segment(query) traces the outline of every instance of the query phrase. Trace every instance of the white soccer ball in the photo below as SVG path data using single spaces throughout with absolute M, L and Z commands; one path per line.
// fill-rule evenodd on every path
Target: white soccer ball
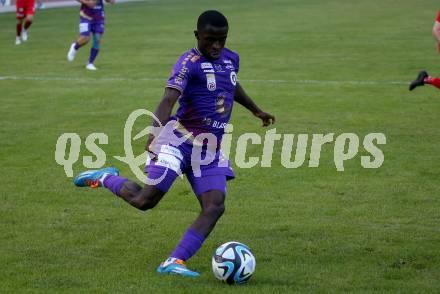
M 256 261 L 254 256 L 248 246 L 241 243 L 232 241 L 224 244 L 217 248 L 212 258 L 212 266 L 213 272 L 216 278 L 230 284 L 243 284 L 249 280 L 255 271 Z

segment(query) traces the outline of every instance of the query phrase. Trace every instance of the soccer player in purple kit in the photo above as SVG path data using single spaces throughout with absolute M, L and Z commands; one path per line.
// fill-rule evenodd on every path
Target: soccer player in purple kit
M 227 180 L 234 178 L 234 174 L 229 165 L 229 161 L 221 155 L 220 144 L 224 129 L 230 118 L 233 102 L 237 102 L 249 110 L 267 126 L 276 121 L 274 116 L 261 110 L 245 92 L 236 79 L 239 68 L 239 55 L 224 47 L 228 32 L 228 21 L 219 11 L 210 10 L 202 13 L 198 18 L 197 29 L 194 33 L 197 40 L 197 47 L 185 52 L 176 63 L 166 86 L 163 97 L 156 110 L 155 115 L 166 128 L 171 125 L 173 134 L 184 141 L 177 144 L 161 139 L 163 131 L 155 138 L 150 134 L 146 147 L 153 159 L 147 161 L 145 169 L 148 174 L 147 183 L 142 187 L 134 182 L 119 176 L 119 171 L 113 167 L 80 173 L 74 180 L 75 185 L 82 187 L 88 186 L 95 187 L 103 186 L 133 206 L 143 211 L 154 208 L 169 189 L 178 175 L 185 173 L 201 206 L 201 212 L 188 229 L 172 253 L 156 270 L 162 274 L 174 274 L 193 277 L 200 276 L 197 272 L 188 269 L 185 262 L 199 250 L 223 213 L 226 193 Z M 212 160 L 198 167 L 199 162 L 193 156 L 197 145 L 202 151 L 200 158 L 208 155 L 208 149 L 213 147 Z M 170 117 L 174 104 L 179 100 L 179 107 L 175 116 Z M 210 138 L 207 143 L 203 139 L 205 135 Z M 158 128 L 158 123 L 153 121 L 153 126 Z M 213 137 L 214 141 L 209 142 Z
M 87 44 L 90 39 L 90 34 L 93 34 L 93 43 L 90 54 L 87 66 L 86 64 L 86 69 L 91 70 L 97 70 L 94 64 L 94 62 L 99 52 L 101 39 L 105 28 L 104 0 L 76 0 L 81 3 L 80 12 L 80 24 L 79 26 L 80 36 L 77 41 L 72 44 L 68 52 L 67 57 L 68 61 L 72 62 L 75 58 L 78 49 Z M 105 0 L 106 3 L 114 4 L 116 0 Z

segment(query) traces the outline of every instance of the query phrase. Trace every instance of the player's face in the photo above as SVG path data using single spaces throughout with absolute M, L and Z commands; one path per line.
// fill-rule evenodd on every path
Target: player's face
M 221 51 L 224 47 L 226 42 L 228 31 L 228 27 L 215 27 L 208 25 L 202 30 L 194 32 L 196 37 L 198 41 L 198 48 L 205 57 L 209 59 L 219 59 Z

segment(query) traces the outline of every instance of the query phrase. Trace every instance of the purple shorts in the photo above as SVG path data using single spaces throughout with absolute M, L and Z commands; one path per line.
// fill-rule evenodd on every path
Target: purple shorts
M 195 159 L 191 160 L 192 144 L 186 142 L 176 147 L 169 145 L 162 145 L 157 155 L 157 161 L 147 160 L 144 170 L 148 175 L 147 180 L 147 184 L 154 185 L 160 190 L 164 192 L 168 191 L 176 178 L 181 174 L 185 174 L 196 196 L 200 196 L 204 193 L 211 190 L 220 190 L 226 196 L 226 182 L 235 177 L 234 173 L 227 159 L 223 157 L 220 151 L 216 152 L 213 160 L 209 160 L 209 163 L 205 164 L 196 161 Z M 203 153 L 200 158 L 206 158 Z
M 103 34 L 105 29 L 105 24 L 104 20 L 101 20 L 97 21 L 92 19 L 92 20 L 87 19 L 81 16 L 80 19 L 79 29 L 81 37 L 82 36 L 90 36 L 91 33 L 96 34 Z

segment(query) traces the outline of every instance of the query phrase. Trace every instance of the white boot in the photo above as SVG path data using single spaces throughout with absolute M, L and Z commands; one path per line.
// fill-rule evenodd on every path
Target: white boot
M 67 55 L 67 60 L 70 62 L 72 62 L 75 58 L 77 51 L 75 48 L 75 43 L 73 43 L 70 48 Z
M 86 69 L 89 70 L 94 71 L 98 69 L 93 65 L 95 64 L 90 63 L 86 65 Z
M 25 42 L 28 40 L 28 36 L 27 29 L 26 31 L 23 27 L 21 34 L 21 39 L 24 43 Z

